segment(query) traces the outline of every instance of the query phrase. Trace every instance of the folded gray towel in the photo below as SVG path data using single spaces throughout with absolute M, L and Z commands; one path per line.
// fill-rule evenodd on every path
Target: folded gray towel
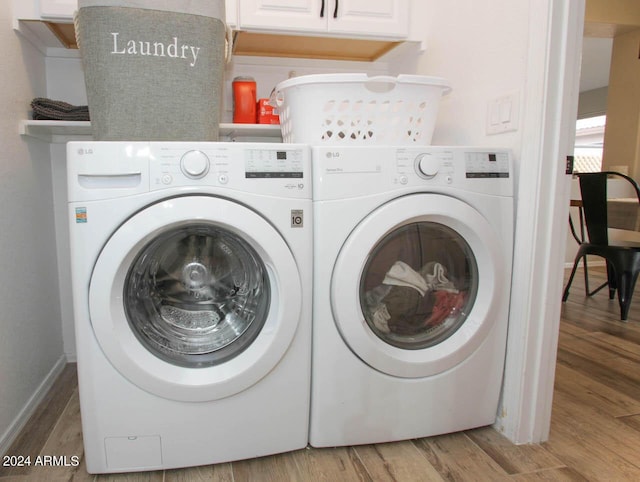
M 31 107 L 33 111 L 33 120 L 55 120 L 78 121 L 90 121 L 88 106 L 75 106 L 65 102 L 44 98 L 34 98 L 31 103 Z

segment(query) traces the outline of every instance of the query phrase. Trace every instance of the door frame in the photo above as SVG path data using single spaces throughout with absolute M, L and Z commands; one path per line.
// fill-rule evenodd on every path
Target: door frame
M 513 276 L 510 322 L 503 395 L 495 427 L 514 443 L 536 443 L 549 439 L 564 269 L 564 249 L 566 238 L 571 176 L 566 174 L 566 157 L 573 152 L 585 6 L 584 0 L 529 0 L 529 47 L 521 158 L 519 177 Z

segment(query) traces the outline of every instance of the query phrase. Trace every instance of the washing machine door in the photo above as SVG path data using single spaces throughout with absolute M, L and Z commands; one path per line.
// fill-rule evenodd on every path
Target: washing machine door
M 89 307 L 92 326 L 99 344 L 111 364 L 132 383 L 158 396 L 181 401 L 202 401 L 219 399 L 242 391 L 254 384 L 274 368 L 289 347 L 299 323 L 301 312 L 302 287 L 295 259 L 286 242 L 271 224 L 247 207 L 225 199 L 202 196 L 189 196 L 169 199 L 147 207 L 130 218 L 115 231 L 103 248 L 94 267 L 89 288 Z
M 364 219 L 349 236 L 339 254 L 331 279 L 331 300 L 335 321 L 345 342 L 356 355 L 376 370 L 397 377 L 414 378 L 435 375 L 456 366 L 476 350 L 499 318 L 500 298 L 509 282 L 506 266 L 511 250 L 501 250 L 502 242 L 484 217 L 468 204 L 452 197 L 435 194 L 414 194 L 394 200 L 380 207 Z

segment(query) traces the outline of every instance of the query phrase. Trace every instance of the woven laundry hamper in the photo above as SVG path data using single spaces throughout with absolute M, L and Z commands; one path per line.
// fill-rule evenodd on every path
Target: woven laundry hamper
M 83 64 L 90 116 L 95 140 L 216 141 L 218 137 L 225 59 L 225 19 L 224 0 L 79 0 L 76 18 L 76 32 Z

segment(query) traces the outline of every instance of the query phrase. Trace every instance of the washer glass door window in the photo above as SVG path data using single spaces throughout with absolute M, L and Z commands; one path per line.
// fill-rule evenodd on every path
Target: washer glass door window
M 141 343 L 152 353 L 171 363 L 188 367 L 199 367 L 216 365 L 236 356 L 250 345 L 265 323 L 270 301 L 270 290 L 265 266 L 253 248 L 237 235 L 215 225 L 195 224 L 164 232 L 141 250 L 129 271 L 124 284 L 124 306 L 128 322 Z
M 96 339 L 109 362 L 129 381 L 155 395 L 182 401 L 210 401 L 236 394 L 256 383 L 273 370 L 287 352 L 300 323 L 303 294 L 300 274 L 293 253 L 285 240 L 267 219 L 243 205 L 230 200 L 211 196 L 185 196 L 167 199 L 145 207 L 116 229 L 104 246 L 95 263 L 89 286 L 89 314 Z
M 379 338 L 396 347 L 407 349 L 423 349 L 441 342 L 453 334 L 465 321 L 474 303 L 478 285 L 478 270 L 474 254 L 466 241 L 454 230 L 442 224 L 424 221 L 405 225 L 385 236 L 374 248 L 363 270 L 360 282 L 360 302 L 367 324 Z
M 508 281 L 502 242 L 484 216 L 469 204 L 453 197 L 432 193 L 421 193 L 400 197 L 380 206 L 360 221 L 345 241 L 335 263 L 331 279 L 331 302 L 335 323 L 345 343 L 364 363 L 385 374 L 406 378 L 426 377 L 449 370 L 469 357 L 484 341 L 502 315 L 502 297 Z

